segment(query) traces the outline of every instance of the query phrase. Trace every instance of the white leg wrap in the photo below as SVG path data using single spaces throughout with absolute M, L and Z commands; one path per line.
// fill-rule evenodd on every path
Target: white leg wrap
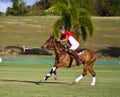
M 56 67 L 53 67 L 53 71 L 57 70 L 56 69 Z
M 96 77 L 93 77 L 92 80 L 91 86 L 94 86 L 96 81 Z
M 52 74 L 48 73 L 47 76 L 50 76 Z
M 79 82 L 83 77 L 81 74 L 76 80 L 75 78 L 75 82 Z
M 54 67 L 52 68 L 53 72 L 56 70 L 56 67 Z M 52 76 L 55 76 L 54 72 L 53 74 L 52 72 Z
M 46 80 L 52 75 L 49 73 L 42 79 Z

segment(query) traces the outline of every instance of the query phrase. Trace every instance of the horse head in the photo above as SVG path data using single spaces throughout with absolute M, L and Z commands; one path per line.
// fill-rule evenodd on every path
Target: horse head
M 53 35 L 50 35 L 50 36 L 41 47 L 42 50 L 46 50 L 54 47 L 55 43 L 54 45 L 55 41 L 55 39 Z
M 55 40 L 55 37 L 52 35 L 50 35 L 50 36 L 41 47 L 42 50 L 47 50 L 52 48 L 56 48 L 55 47 L 59 49 L 59 51 L 61 51 L 65 49 L 64 45 L 61 44 L 59 40 L 58 42 L 56 38 Z

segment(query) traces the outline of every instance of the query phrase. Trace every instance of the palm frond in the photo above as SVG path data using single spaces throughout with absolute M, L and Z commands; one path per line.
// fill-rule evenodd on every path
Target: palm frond
M 54 9 L 57 11 L 60 11 L 62 15 L 60 19 L 56 21 L 54 25 L 53 32 L 56 38 L 58 38 L 60 34 L 59 31 L 59 26 L 64 25 L 66 29 L 70 31 L 78 38 L 80 38 L 80 35 L 84 41 L 88 38 L 89 35 L 91 37 L 92 36 L 94 31 L 94 26 L 90 15 L 85 9 L 74 7 L 76 6 L 68 6 L 64 4 L 61 3 L 59 4 L 54 5 Z M 51 9 L 53 9 L 52 7 Z
M 94 30 L 94 26 L 91 18 L 88 12 L 84 9 L 80 9 L 80 15 L 79 13 L 80 18 L 79 16 L 79 22 L 82 24 L 80 25 L 86 29 L 84 30 L 88 32 L 85 33 L 88 33 L 91 37 L 93 34 Z
M 85 42 L 88 36 L 86 31 L 84 27 L 82 25 L 81 28 L 82 33 L 81 36 L 82 34 L 82 38 Z
M 53 27 L 53 34 L 55 37 L 55 38 L 59 39 L 58 38 L 60 35 L 59 28 L 60 26 L 65 24 L 64 20 L 62 19 L 60 19 L 56 21 Z
M 54 5 L 53 6 L 46 10 L 45 11 L 47 14 L 52 13 L 59 13 L 63 14 L 66 9 L 66 5 L 62 3 L 60 3 L 62 4 L 58 3 Z

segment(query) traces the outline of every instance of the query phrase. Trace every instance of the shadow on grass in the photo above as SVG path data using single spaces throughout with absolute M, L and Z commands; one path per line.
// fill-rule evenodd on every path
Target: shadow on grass
M 18 80 L 10 80 L 4 79 L 0 79 L 0 81 L 7 82 L 18 82 L 29 83 L 38 84 L 38 82 L 36 81 L 30 81 Z
M 23 54 L 27 55 L 30 54 L 43 55 L 53 55 L 47 51 L 43 50 L 39 48 L 26 48 L 25 51 L 23 47 L 13 46 L 8 46 L 4 48 L 6 49 L 3 51 L 7 54 Z M 108 48 L 101 49 L 97 52 L 99 52 L 104 56 L 116 57 L 120 57 L 120 47 L 106 47 Z
M 28 48 L 15 46 L 8 46 L 6 47 L 5 47 L 3 52 L 6 54 L 23 54 L 27 55 L 30 54 L 43 55 L 53 55 L 47 51 L 43 50 L 39 48 Z
M 101 52 L 103 56 L 118 57 L 120 57 L 120 47 L 107 47 L 107 48 L 99 50 L 98 52 Z
M 38 85 L 43 84 L 63 84 L 70 85 L 70 84 L 62 82 L 48 82 L 40 83 L 40 81 L 30 81 L 24 80 L 26 81 L 22 80 L 12 80 L 4 79 L 0 79 L 0 81 L 7 82 L 14 82 L 12 83 L 16 82 L 25 83 L 29 83 Z
M 63 82 L 46 82 L 42 84 L 61 84 L 71 85 L 71 84 Z M 39 83 L 41 84 L 43 83 Z

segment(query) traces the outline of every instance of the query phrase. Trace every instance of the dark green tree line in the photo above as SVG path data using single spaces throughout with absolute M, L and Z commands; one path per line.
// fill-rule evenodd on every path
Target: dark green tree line
M 16 15 L 14 16 L 21 15 L 21 16 L 24 15 L 26 12 L 27 14 L 27 7 L 25 7 L 25 3 L 21 0 L 11 0 L 13 3 L 13 7 L 12 8 L 8 7 L 6 14 L 7 15 Z
M 70 2 L 73 2 L 71 3 L 79 8 L 83 8 L 87 10 L 91 15 L 104 16 L 120 16 L 120 0 L 70 0 Z M 67 4 L 67 0 L 41 0 L 35 3 L 34 5 L 30 6 L 25 6 L 25 1 L 27 0 L 11 0 L 13 3 L 13 8 L 8 8 L 7 13 L 7 15 L 26 15 L 28 12 L 28 15 L 45 15 L 44 10 L 45 10 L 58 3 L 60 4 L 62 3 Z M 56 12 L 58 13 L 52 12 L 52 15 L 59 15 L 62 13 Z
M 70 0 L 73 4 L 76 3 L 78 4 L 74 6 L 78 6 L 79 8 L 83 8 L 87 10 L 88 10 L 88 11 L 91 15 L 104 16 L 117 16 L 115 15 L 120 16 L 120 5 L 119 7 L 120 3 L 120 0 Z M 53 5 L 57 3 L 67 3 L 67 0 L 48 0 L 51 6 L 52 5 Z

